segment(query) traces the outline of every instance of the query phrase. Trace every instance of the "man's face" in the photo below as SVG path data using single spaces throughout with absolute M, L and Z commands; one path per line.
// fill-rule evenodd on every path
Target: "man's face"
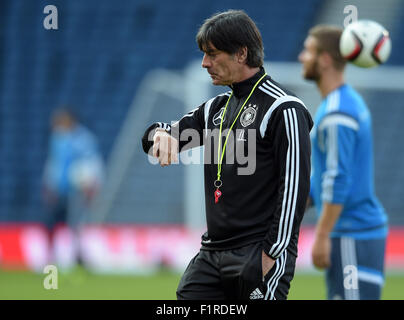
M 241 66 L 239 62 L 237 61 L 236 54 L 229 54 L 223 51 L 216 49 L 211 43 L 204 51 L 204 55 L 202 61 L 202 67 L 206 68 L 211 77 L 213 85 L 230 85 L 235 82 Z
M 302 64 L 303 69 L 302 74 L 305 79 L 310 80 L 318 81 L 321 77 L 320 69 L 318 59 L 319 61 L 319 54 L 317 48 L 317 41 L 313 36 L 308 36 L 304 43 L 304 48 L 298 57 L 299 60 Z
M 70 116 L 66 114 L 59 114 L 52 119 L 52 129 L 58 132 L 66 132 L 72 130 L 73 126 L 74 126 L 74 122 Z

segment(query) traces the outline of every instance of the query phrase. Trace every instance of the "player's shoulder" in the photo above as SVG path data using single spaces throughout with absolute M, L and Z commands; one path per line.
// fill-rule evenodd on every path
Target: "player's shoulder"
M 362 123 L 368 121 L 370 118 L 370 113 L 365 102 L 359 93 L 349 85 L 344 84 L 329 94 L 324 101 L 322 115 L 317 119 L 318 127 L 320 130 L 332 125 L 341 125 L 358 131 Z
M 229 98 L 231 96 L 232 92 L 231 90 L 224 92 L 217 95 L 204 102 L 203 106 L 206 108 L 211 109 L 212 106 L 217 106 L 223 104 L 223 102 L 225 103 Z
M 270 104 L 274 102 L 280 98 L 285 96 L 292 95 L 290 91 L 270 77 L 271 76 L 266 76 L 262 82 L 258 85 L 257 89 L 258 95 L 259 95 L 266 100 Z
M 96 140 L 95 134 L 82 124 L 77 124 L 73 132 L 74 136 L 82 140 L 87 140 L 91 141 Z
M 313 122 L 311 116 L 304 102 L 296 95 L 294 93 L 270 78 L 267 78 L 258 88 L 261 93 L 267 96 L 264 105 L 266 109 L 263 118 L 261 126 L 261 131 L 265 132 L 262 128 L 266 129 L 269 123 L 273 121 L 277 123 L 281 123 L 284 121 L 278 121 L 284 119 L 295 119 L 295 121 L 306 121 L 311 129 Z M 275 131 L 277 126 L 272 126 Z
M 342 114 L 357 119 L 363 110 L 367 109 L 366 105 L 359 93 L 350 86 L 345 84 L 328 94 L 324 102 L 324 117 L 336 114 Z
M 228 101 L 226 100 L 232 95 L 232 91 L 230 90 L 227 91 L 222 93 L 221 93 L 210 99 L 210 100 L 214 100 L 219 101 L 224 100 Z
M 265 100 L 265 105 L 271 112 L 275 112 L 277 110 L 282 110 L 286 108 L 296 107 L 299 108 L 307 109 L 303 101 L 299 98 L 291 91 L 284 86 L 280 84 L 270 77 L 268 75 L 264 80 L 258 87 L 258 91 Z
M 210 98 L 203 103 L 202 104 L 199 108 L 199 109 L 203 109 L 203 110 L 205 117 L 209 115 L 212 111 L 216 113 L 216 109 L 217 109 L 224 105 L 231 95 L 231 91 L 227 91 Z

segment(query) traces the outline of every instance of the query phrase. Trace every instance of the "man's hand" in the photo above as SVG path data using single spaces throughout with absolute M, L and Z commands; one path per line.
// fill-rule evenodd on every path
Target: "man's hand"
M 312 249 L 312 259 L 313 263 L 317 268 L 321 269 L 328 268 L 330 265 L 331 241 L 328 235 L 316 235 L 314 243 Z
M 262 268 L 263 278 L 268 273 L 275 263 L 275 260 L 274 260 L 267 255 L 263 250 L 262 253 Z
M 331 244 L 330 235 L 342 211 L 343 207 L 341 204 L 336 204 L 324 202 L 322 211 L 318 222 L 317 222 L 315 234 L 315 240 L 312 249 L 312 259 L 313 263 L 316 267 L 321 269 L 328 268 L 331 264 L 331 260 L 330 256 L 331 252 Z
M 156 129 L 153 139 L 153 156 L 158 158 L 159 163 L 162 167 L 170 165 L 173 162 L 178 162 L 178 141 L 170 135 L 163 129 Z

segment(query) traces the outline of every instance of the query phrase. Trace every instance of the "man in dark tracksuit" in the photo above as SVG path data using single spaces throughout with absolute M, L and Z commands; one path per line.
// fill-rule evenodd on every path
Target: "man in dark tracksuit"
M 162 167 L 178 160 L 178 152 L 201 144 L 205 145 L 205 191 L 207 231 L 202 237 L 202 246 L 200 251 L 190 262 L 177 288 L 177 299 L 286 299 L 294 273 L 299 231 L 310 186 L 310 142 L 309 133 L 313 122 L 303 102 L 273 80 L 263 69 L 263 48 L 260 34 L 253 21 L 242 11 L 231 10 L 208 18 L 198 32 L 197 39 L 199 47 L 204 53 L 202 67 L 206 68 L 214 85 L 228 85 L 232 91 L 216 96 L 190 112 L 173 124 L 155 123 L 147 129 L 142 140 L 144 151 L 157 157 Z

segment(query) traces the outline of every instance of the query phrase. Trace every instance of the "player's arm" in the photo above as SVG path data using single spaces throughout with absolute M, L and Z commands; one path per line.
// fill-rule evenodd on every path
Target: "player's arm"
M 295 237 L 300 227 L 300 224 L 305 210 L 307 198 L 309 193 L 310 179 L 310 159 L 311 153 L 310 138 L 309 134 L 312 126 L 312 121 L 310 116 L 306 109 L 299 104 L 295 108 L 293 103 L 285 107 L 279 107 L 272 116 L 268 125 L 269 130 L 267 135 L 274 139 L 274 152 L 277 158 L 276 163 L 279 170 L 277 206 L 269 229 L 263 244 L 263 248 L 266 255 L 274 260 L 278 259 L 289 245 L 291 238 Z
M 159 122 L 153 124 L 147 128 L 143 136 L 142 141 L 143 150 L 147 153 L 158 159 L 161 166 L 166 166 L 178 161 L 178 153 L 187 149 L 199 146 L 203 143 L 204 113 L 204 104 L 198 108 L 194 109 L 177 121 L 171 124 Z
M 336 204 L 325 202 L 319 219 L 316 226 L 315 233 L 315 239 L 313 244 L 312 253 L 312 259 L 313 263 L 316 267 L 321 269 L 326 268 L 330 266 L 330 258 L 331 244 L 330 235 L 340 215 L 343 208 L 342 204 Z
M 319 132 L 324 138 L 324 149 L 326 153 L 326 170 L 323 176 L 321 197 L 323 202 L 322 212 L 316 226 L 315 238 L 312 250 L 312 256 L 313 264 L 319 268 L 326 268 L 330 266 L 330 252 L 331 248 L 330 239 L 330 234 L 334 228 L 340 216 L 345 202 L 353 183 L 352 178 L 351 169 L 353 165 L 353 158 L 355 146 L 356 133 L 359 128 L 359 124 L 355 119 L 348 115 L 339 113 L 326 116 L 319 125 Z

